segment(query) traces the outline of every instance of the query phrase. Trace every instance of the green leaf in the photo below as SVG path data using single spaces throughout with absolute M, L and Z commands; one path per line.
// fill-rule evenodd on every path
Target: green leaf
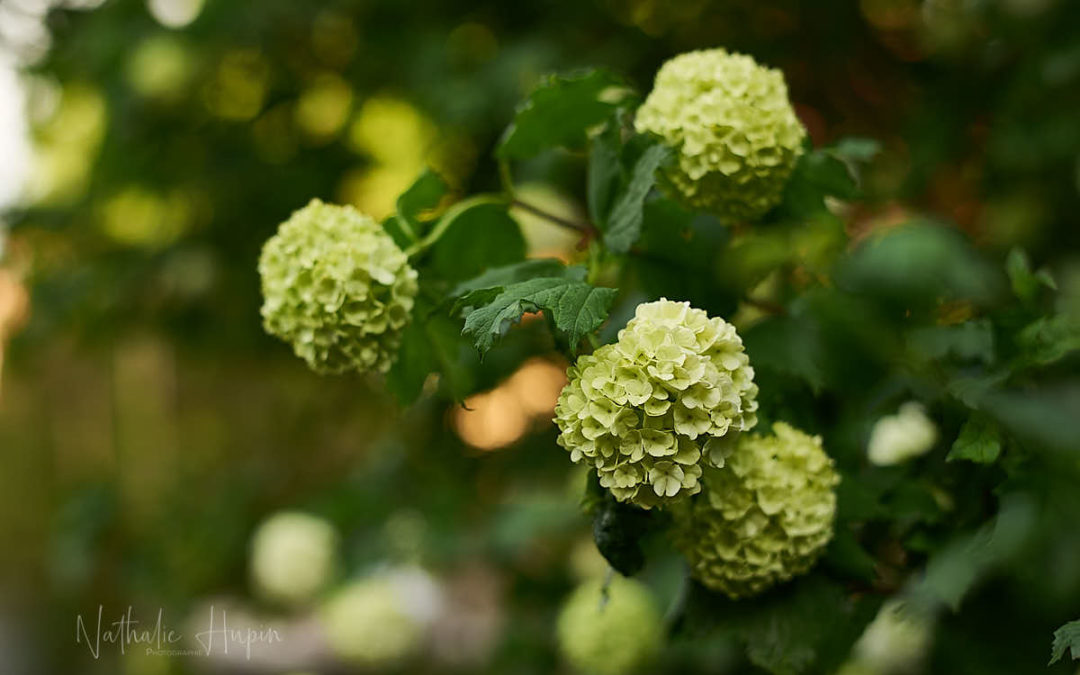
M 995 423 L 990 418 L 977 414 L 970 417 L 962 428 L 960 433 L 947 456 L 947 461 L 968 460 L 976 463 L 985 464 L 993 463 L 1000 455 L 1002 448 L 1000 433 Z
M 826 550 L 824 561 L 828 567 L 837 571 L 847 577 L 855 578 L 869 583 L 876 579 L 876 561 L 860 544 L 849 528 L 837 526 L 833 539 Z
M 383 221 L 382 225 L 384 229 L 391 237 L 397 246 L 403 250 L 407 250 L 418 242 L 418 237 L 406 221 L 395 214 L 388 217 Z
M 1023 250 L 1018 248 L 1013 248 L 1007 256 L 1005 268 L 1015 295 L 1025 303 L 1030 303 L 1035 300 L 1041 288 L 1056 289 L 1056 284 L 1049 271 L 1044 268 L 1036 272 L 1032 271 L 1029 258 Z
M 852 645 L 876 614 L 882 600 L 868 594 L 852 597 L 840 585 L 817 574 L 802 577 L 752 600 L 731 601 L 697 586 L 690 595 L 683 623 L 689 628 L 700 627 L 716 629 L 722 634 L 736 638 L 745 644 L 747 657 L 756 666 L 775 675 L 792 675 L 834 672 L 848 656 Z
M 546 259 L 530 259 L 522 262 L 490 269 L 478 276 L 458 284 L 450 293 L 450 297 L 460 297 L 477 290 L 499 288 L 515 283 L 538 277 L 556 277 L 562 275 L 569 269 L 560 261 L 556 259 L 544 258 Z
M 990 414 L 1013 436 L 1036 449 L 1058 454 L 1074 462 L 1080 452 L 1080 426 L 1075 421 L 1080 418 L 1080 386 L 1071 383 L 1061 385 L 1033 387 L 996 391 L 990 390 L 978 400 L 980 407 Z
M 468 345 L 460 334 L 457 323 L 447 316 L 434 313 L 426 303 L 418 303 L 411 322 L 404 331 L 396 362 L 386 376 L 386 387 L 403 406 L 411 405 L 419 397 L 429 376 L 438 373 L 445 390 L 456 400 L 461 400 L 471 391 L 473 377 L 466 366 L 467 360 L 461 358 Z
M 955 538 L 930 557 L 924 574 L 909 584 L 907 595 L 919 608 L 933 609 L 942 604 L 957 612 L 965 596 L 991 572 L 1022 549 L 1030 536 L 1037 517 L 1037 509 L 1027 496 L 1011 495 L 1003 501 L 1001 509 L 995 519 L 978 530 Z
M 496 150 L 497 157 L 504 159 L 525 159 L 536 155 L 545 150 L 557 147 L 576 149 L 584 146 L 588 129 L 607 120 L 619 103 L 601 96 L 613 88 L 623 86 L 621 79 L 605 70 L 588 70 L 583 72 L 561 76 L 551 75 L 544 78 L 539 85 L 517 109 L 514 120 L 504 134 Z
M 397 216 L 407 224 L 417 239 L 422 238 L 434 220 L 434 212 L 449 192 L 449 185 L 435 172 L 429 168 L 424 170 L 421 174 L 406 191 L 399 196 L 396 204 Z
M 825 357 L 823 341 L 820 328 L 814 320 L 808 316 L 785 315 L 768 318 L 752 326 L 743 336 L 748 356 L 757 368 L 769 369 L 790 375 L 804 381 L 816 392 L 820 391 L 825 382 L 822 367 Z
M 1080 620 L 1076 620 L 1065 624 L 1055 631 L 1053 637 L 1051 659 L 1048 665 L 1053 665 L 1059 661 L 1064 657 L 1066 650 L 1070 651 L 1073 660 L 1080 660 Z
M 413 319 L 404 331 L 396 360 L 385 378 L 386 387 L 404 407 L 410 405 L 419 397 L 426 379 L 437 367 L 429 352 L 428 340 L 423 327 L 423 320 L 417 320 L 415 313 Z
M 781 208 L 791 216 L 798 217 L 809 217 L 821 212 L 826 212 L 825 197 L 830 196 L 850 201 L 860 195 L 854 179 L 847 165 L 838 157 L 827 149 L 809 150 L 801 156 L 785 187 Z
M 842 479 L 837 489 L 838 511 L 837 518 L 838 522 L 863 521 L 887 517 L 888 512 L 883 500 L 885 494 L 895 486 L 895 474 L 877 471 L 859 474 L 841 471 Z
M 518 224 L 509 214 L 506 203 L 488 198 L 478 198 L 460 203 L 445 214 L 436 227 L 429 235 L 429 240 L 434 240 L 430 250 L 430 266 L 433 272 L 443 279 L 456 282 L 474 277 L 490 268 L 507 265 L 525 259 L 526 244 Z
M 606 227 L 608 214 L 619 184 L 621 169 L 619 160 L 620 152 L 620 132 L 617 124 L 612 123 L 600 134 L 594 137 L 591 142 L 587 176 L 587 204 L 590 218 L 595 225 L 602 229 Z
M 736 297 L 730 289 L 720 287 L 716 271 L 717 261 L 730 239 L 730 230 L 715 217 L 707 214 L 688 211 L 670 199 L 661 197 L 647 200 L 644 206 L 641 234 L 635 247 L 635 252 L 628 262 L 644 294 L 650 298 L 665 297 L 688 301 L 695 307 L 708 311 L 711 315 L 732 316 L 736 307 Z
M 804 155 L 800 164 L 804 178 L 824 195 L 848 200 L 857 198 L 859 194 L 854 178 L 847 166 L 839 157 L 827 150 L 816 150 Z
M 925 360 L 939 361 L 951 356 L 967 361 L 978 360 L 988 364 L 993 363 L 995 350 L 993 327 L 988 319 L 981 319 L 950 326 L 929 326 L 913 330 L 909 335 L 908 341 L 911 348 Z
M 834 155 L 845 162 L 854 163 L 864 163 L 870 161 L 881 152 L 881 143 L 875 139 L 862 137 L 846 137 L 837 141 L 830 149 Z
M 656 182 L 656 172 L 662 165 L 673 157 L 673 151 L 666 145 L 656 142 L 646 148 L 636 161 L 628 184 L 616 199 L 604 235 L 604 243 L 611 250 L 617 253 L 626 253 L 640 236 L 643 218 L 643 211 L 645 199 Z
M 924 220 L 916 220 L 869 237 L 841 264 L 838 277 L 841 286 L 850 290 L 902 302 L 908 305 L 934 306 L 939 300 L 968 300 L 978 303 L 989 303 L 999 295 L 1004 279 L 997 269 L 988 264 L 967 238 L 956 230 Z
M 1080 348 L 1080 319 L 1066 314 L 1061 314 L 1053 316 L 1040 318 L 1025 327 L 1016 338 L 1024 353 L 1024 358 L 1034 364 L 1043 366 L 1055 363 Z
M 503 334 L 527 312 L 543 311 L 551 317 L 558 332 L 566 337 L 571 347 L 575 348 L 583 337 L 600 326 L 606 318 L 611 304 L 617 293 L 615 289 L 594 287 L 584 281 L 585 269 L 574 266 L 564 276 L 536 278 L 508 285 L 485 305 L 465 308 L 465 323 L 463 333 L 473 338 L 480 353 L 486 353 Z

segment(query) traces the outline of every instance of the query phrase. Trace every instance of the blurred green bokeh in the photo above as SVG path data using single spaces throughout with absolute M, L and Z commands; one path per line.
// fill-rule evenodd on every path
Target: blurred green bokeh
M 791 367 L 761 374 L 781 380 L 815 362 L 819 385 L 888 399 L 896 380 L 876 381 L 875 359 L 929 359 L 951 350 L 979 359 L 980 336 L 932 333 L 902 345 L 893 310 L 962 315 L 1008 292 L 1009 279 L 989 259 L 1017 247 L 1054 272 L 1064 304 L 1080 300 L 1080 4 L 1066 0 L 881 0 L 763 3 L 752 0 L 552 0 L 542 3 L 445 0 L 151 2 L 110 0 L 94 10 L 54 7 L 47 15 L 52 47 L 24 70 L 37 159 L 22 200 L 4 216 L 9 228 L 0 273 L 0 672 L 184 673 L 236 667 L 189 658 L 140 658 L 105 649 L 98 660 L 73 639 L 75 615 L 120 614 L 130 605 L 148 621 L 162 607 L 176 625 L 212 598 L 237 598 L 286 622 L 287 611 L 250 599 L 248 538 L 263 519 L 282 508 L 319 514 L 339 529 L 346 574 L 382 565 L 422 564 L 441 572 L 458 621 L 473 621 L 474 652 L 435 651 L 400 672 L 552 673 L 567 669 L 551 649 L 556 608 L 575 581 L 601 571 L 578 502 L 584 480 L 555 445 L 549 415 L 564 367 L 541 325 L 526 324 L 474 368 L 472 412 L 432 395 L 403 411 L 376 381 L 359 377 L 319 378 L 261 330 L 256 262 L 261 244 L 288 215 L 314 197 L 351 204 L 382 218 L 424 166 L 434 166 L 462 194 L 499 186 L 491 151 L 520 100 L 543 73 L 585 66 L 608 66 L 644 92 L 660 63 L 676 53 L 714 45 L 748 53 L 784 71 L 798 113 L 818 146 L 848 135 L 879 139 L 882 149 L 860 176 L 867 201 L 845 216 L 849 236 L 864 244 L 837 273 L 837 285 L 864 294 L 844 305 L 836 296 L 807 296 L 807 310 L 837 319 L 820 331 L 848 331 L 858 345 L 837 364 L 813 355 L 813 336 L 793 347 L 784 336 L 808 327 L 797 313 L 747 333 L 747 343 Z M 1080 536 L 1074 524 L 1034 569 L 1058 569 L 1017 598 L 1018 586 L 988 588 L 971 603 L 989 618 L 1006 601 L 1018 608 L 992 632 L 983 623 L 944 626 L 957 651 L 935 649 L 930 672 L 1039 673 L 1064 604 L 1080 598 Z M 1046 478 L 1064 521 L 1080 512 L 1068 481 L 1077 474 L 1073 428 L 1078 399 L 1075 360 L 1032 377 L 1058 386 L 1050 406 L 1017 391 L 992 400 L 1014 424 L 1058 448 L 1073 474 Z M 806 276 L 846 242 L 828 222 L 791 232 L 777 229 L 736 249 L 728 274 L 767 289 L 770 269 L 797 252 Z M 585 205 L 581 165 L 556 152 L 515 168 L 534 201 L 557 213 L 580 214 Z M 676 646 L 656 672 L 751 672 L 728 641 Z M 531 253 L 572 255 L 574 240 L 522 216 Z M 870 420 L 842 418 L 831 453 L 855 455 Z M 663 601 L 677 595 L 678 563 L 666 557 L 646 574 Z M 876 232 L 918 215 L 926 220 L 882 241 Z M 945 294 L 955 305 L 922 307 L 907 300 L 930 293 Z M 793 422 L 814 414 L 813 404 L 790 411 Z M 692 298 L 696 288 L 648 288 Z

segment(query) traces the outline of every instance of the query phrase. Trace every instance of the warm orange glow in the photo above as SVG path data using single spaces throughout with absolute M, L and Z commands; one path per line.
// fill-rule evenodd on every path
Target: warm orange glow
M 565 368 L 543 359 L 536 358 L 526 362 L 508 379 L 506 386 L 515 392 L 519 401 L 526 413 L 533 417 L 549 418 L 554 414 L 554 408 L 560 392 L 567 382 Z
M 566 382 L 565 366 L 542 358 L 534 358 L 523 364 L 511 377 L 491 391 L 477 394 L 465 400 L 465 407 L 454 410 L 452 420 L 455 430 L 468 445 L 483 450 L 493 450 L 509 446 L 521 439 L 535 423 L 550 420 L 560 391 Z
M 465 401 L 466 408 L 455 409 L 454 423 L 459 435 L 470 445 L 483 450 L 492 450 L 511 445 L 525 435 L 530 421 L 528 416 L 513 392 L 506 389 L 505 385 L 488 392 L 475 395 Z
M 0 378 L 2 375 L 6 340 L 24 325 L 29 315 L 30 301 L 28 292 L 20 279 L 10 270 L 0 268 Z

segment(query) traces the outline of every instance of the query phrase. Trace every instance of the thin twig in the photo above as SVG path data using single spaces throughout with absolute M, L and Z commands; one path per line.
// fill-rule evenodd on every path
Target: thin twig
M 516 198 L 512 202 L 513 205 L 544 219 L 564 227 L 583 233 L 588 233 L 593 231 L 593 227 L 587 223 L 583 223 L 564 218 Z

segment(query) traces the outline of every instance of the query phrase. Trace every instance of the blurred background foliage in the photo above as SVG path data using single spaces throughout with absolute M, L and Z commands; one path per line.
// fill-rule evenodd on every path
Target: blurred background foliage
M 865 199 L 836 220 L 766 230 L 723 252 L 716 284 L 753 287 L 771 302 L 778 271 L 806 285 L 829 276 L 841 292 L 806 292 L 782 315 L 762 320 L 762 307 L 736 304 L 669 272 L 702 252 L 673 245 L 637 268 L 627 290 L 690 299 L 741 322 L 770 409 L 825 437 L 828 450 L 846 467 L 859 467 L 871 424 L 912 392 L 935 401 L 942 390 L 981 397 L 995 381 L 995 363 L 1024 359 L 1009 388 L 993 390 L 982 407 L 1052 452 L 1026 460 L 1038 470 L 1008 469 L 1008 480 L 1048 499 L 1031 525 L 1025 503 L 1010 511 L 1039 544 L 1000 554 L 1017 570 L 1013 583 L 988 585 L 968 599 L 967 612 L 941 621 L 927 672 L 1041 673 L 1052 631 L 1080 608 L 1080 547 L 1076 418 L 1080 396 L 1074 345 L 1049 318 L 1016 346 L 1000 327 L 1033 325 L 1040 312 L 995 314 L 993 326 L 972 321 L 1010 292 L 1045 305 L 1036 269 L 1052 271 L 1062 315 L 1080 305 L 1080 4 L 1067 0 L 779 0 L 551 0 L 541 3 L 440 0 L 286 1 L 108 0 L 96 7 L 0 0 L 0 38 L 21 61 L 36 157 L 19 201 L 9 209 L 0 283 L 0 551 L 0 658 L 4 672 L 180 673 L 227 667 L 197 659 L 92 658 L 70 638 L 75 614 L 127 608 L 182 617 L 212 597 L 247 597 L 248 540 L 257 524 L 278 509 L 301 509 L 324 516 L 342 532 L 345 564 L 351 571 L 382 563 L 420 563 L 439 572 L 459 620 L 479 624 L 465 656 L 434 652 L 408 671 L 550 673 L 562 668 L 552 649 L 554 612 L 574 580 L 602 570 L 577 504 L 585 476 L 571 470 L 548 422 L 565 366 L 541 325 L 527 322 L 481 363 L 463 354 L 475 377 L 465 408 L 434 394 L 403 410 L 374 382 L 361 377 L 319 378 L 261 330 L 256 260 L 261 244 L 290 212 L 314 197 L 349 204 L 382 218 L 425 165 L 437 168 L 459 194 L 498 188 L 491 152 L 518 103 L 543 73 L 590 65 L 612 68 L 643 92 L 663 59 L 693 48 L 724 46 L 784 70 L 796 108 L 817 146 L 851 135 L 881 140 L 877 155 L 849 146 Z M 902 569 L 938 543 L 949 525 L 982 522 L 984 493 L 1004 480 L 997 467 L 972 479 L 936 457 L 943 479 L 893 490 L 904 470 L 876 469 L 845 485 L 840 504 L 867 518 L 885 494 L 894 512 L 870 563 Z M 581 217 L 586 204 L 580 158 L 549 152 L 514 168 L 528 200 L 566 217 Z M 748 667 L 726 638 L 673 645 L 660 668 L 665 672 L 741 672 Z M 574 236 L 519 212 L 531 255 L 576 256 Z M 952 224 L 966 236 L 927 223 L 832 264 L 848 244 L 918 216 Z M 674 596 L 678 565 L 663 557 L 645 573 L 663 600 Z M 947 448 L 964 420 L 944 401 L 935 411 Z M 644 242 L 673 217 L 660 203 L 646 217 Z

